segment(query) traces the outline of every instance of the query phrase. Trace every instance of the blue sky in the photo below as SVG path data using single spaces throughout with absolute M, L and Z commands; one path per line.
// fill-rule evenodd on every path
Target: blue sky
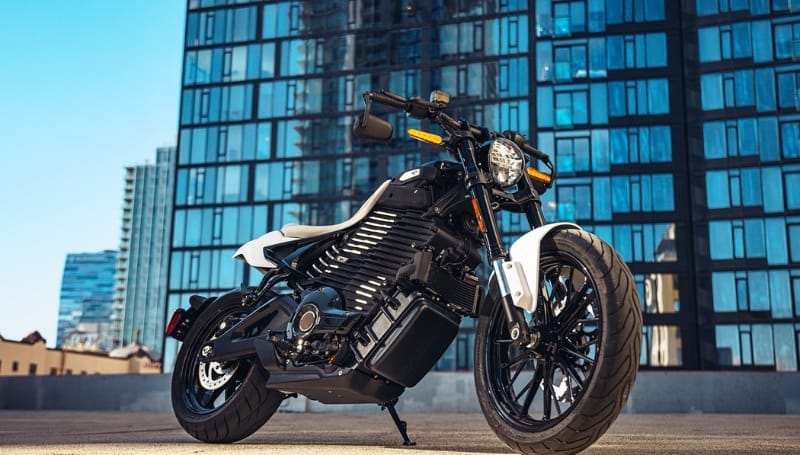
M 60 284 L 66 253 L 119 248 L 124 167 L 155 160 L 155 148 L 176 143 L 185 11 L 185 0 L 28 0 L 0 2 L 0 159 L 0 282 L 3 296 L 0 300 L 0 336 L 16 340 L 37 329 L 48 339 L 48 346 L 54 345 Z

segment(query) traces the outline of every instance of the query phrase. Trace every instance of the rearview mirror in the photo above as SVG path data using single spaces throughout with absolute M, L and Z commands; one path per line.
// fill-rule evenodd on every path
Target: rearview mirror
M 390 139 L 393 133 L 393 128 L 390 123 L 378 117 L 366 113 L 365 115 L 357 116 L 353 125 L 353 134 L 359 138 L 384 141 Z

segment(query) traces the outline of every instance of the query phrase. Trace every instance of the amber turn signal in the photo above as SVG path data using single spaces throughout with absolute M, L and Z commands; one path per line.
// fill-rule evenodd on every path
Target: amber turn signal
M 443 138 L 436 134 L 424 131 L 409 128 L 407 131 L 408 135 L 415 139 L 434 145 L 443 145 Z
M 528 176 L 533 179 L 549 185 L 552 183 L 552 176 L 548 174 L 542 172 L 532 167 L 527 167 L 526 170 Z

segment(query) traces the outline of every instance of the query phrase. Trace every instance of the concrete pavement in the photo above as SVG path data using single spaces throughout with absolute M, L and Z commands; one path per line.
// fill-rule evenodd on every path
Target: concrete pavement
M 401 439 L 387 413 L 277 413 L 261 430 L 240 443 L 228 445 L 214 445 L 199 443 L 184 433 L 171 413 L 82 412 L 64 411 L 0 411 L 0 453 L 5 454 L 180 454 L 228 453 L 295 454 L 393 454 L 512 453 L 493 433 L 480 414 L 400 414 L 409 423 L 409 435 L 418 445 L 407 449 L 400 445 Z M 607 432 L 586 454 L 650 454 L 654 453 L 733 454 L 800 453 L 800 415 L 683 414 L 679 415 L 623 414 Z

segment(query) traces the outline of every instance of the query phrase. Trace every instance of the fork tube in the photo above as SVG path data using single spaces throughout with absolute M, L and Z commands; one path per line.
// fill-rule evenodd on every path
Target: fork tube
M 466 172 L 465 183 L 473 201 L 475 213 L 489 258 L 489 263 L 493 267 L 501 294 L 503 308 L 508 324 L 510 336 L 517 345 L 529 344 L 530 336 L 524 313 L 520 308 L 514 305 L 508 288 L 506 276 L 502 264 L 509 259 L 507 252 L 500 237 L 491 203 L 489 188 L 490 183 L 478 167 L 476 161 L 474 139 L 470 136 L 462 138 L 458 151 Z
M 498 259 L 507 259 L 508 255 L 504 247 L 498 231 L 491 205 L 490 193 L 488 187 L 490 183 L 484 174 L 478 167 L 475 156 L 474 138 L 468 133 L 462 133 L 463 135 L 457 149 L 465 170 L 465 184 L 472 198 L 476 216 L 491 263 Z

